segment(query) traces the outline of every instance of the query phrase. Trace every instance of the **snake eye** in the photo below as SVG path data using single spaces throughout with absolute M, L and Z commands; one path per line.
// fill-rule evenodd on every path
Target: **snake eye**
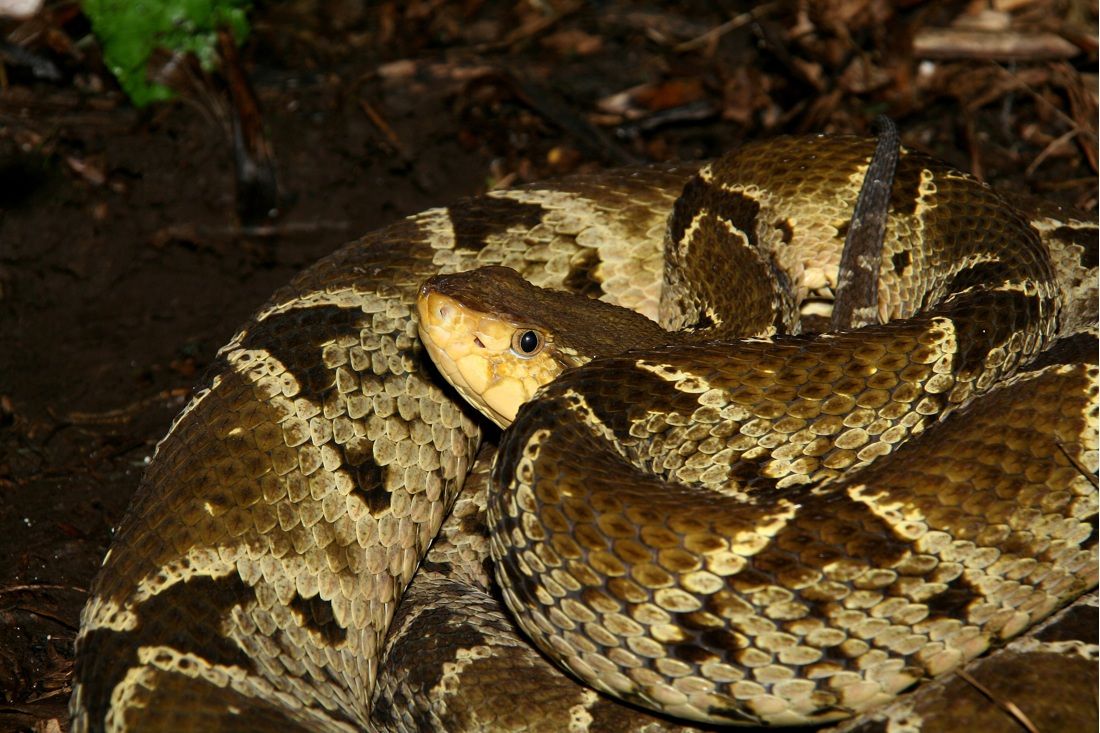
M 512 341 L 512 349 L 515 354 L 520 357 L 527 358 L 535 355 L 542 349 L 544 342 L 543 338 L 539 332 L 532 330 L 517 330 L 514 335 Z

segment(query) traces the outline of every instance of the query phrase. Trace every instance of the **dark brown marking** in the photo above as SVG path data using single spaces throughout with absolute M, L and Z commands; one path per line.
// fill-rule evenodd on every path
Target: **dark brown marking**
M 743 194 L 736 192 L 718 192 L 713 203 L 713 210 L 718 217 L 727 221 L 735 228 L 743 232 L 751 245 L 755 248 L 757 244 L 756 229 L 756 221 L 760 207 L 758 202 Z
M 421 603 L 403 603 L 395 616 L 392 629 L 404 629 L 403 642 L 395 651 L 399 650 L 401 654 L 389 654 L 386 661 L 392 665 L 397 662 L 397 669 L 415 666 L 424 672 L 418 680 L 426 693 L 438 685 L 444 673 L 444 659 L 439 658 L 444 650 L 468 649 L 491 643 L 482 630 L 470 623 L 472 617 L 468 609 L 452 608 L 445 604 L 428 602 L 421 598 Z M 461 598 L 468 591 L 465 585 L 452 581 L 444 581 L 457 590 L 451 596 Z M 429 665 L 417 664 L 414 660 L 422 655 L 439 661 L 435 664 Z M 411 621 L 405 622 L 410 613 L 415 614 Z
M 83 697 L 93 728 L 101 728 L 109 707 L 111 694 L 131 667 L 138 666 L 137 651 L 141 646 L 165 646 L 184 652 L 196 652 L 211 663 L 239 667 L 253 673 L 254 664 L 247 654 L 230 639 L 217 632 L 233 608 L 242 607 L 255 600 L 255 592 L 235 574 L 219 579 L 199 577 L 175 584 L 136 607 L 137 627 L 127 632 L 101 628 L 88 631 L 78 643 L 74 677 L 84 685 Z
M 845 558 L 868 567 L 890 567 L 897 564 L 911 549 L 910 543 L 896 535 L 893 529 L 861 502 L 852 499 L 845 494 L 815 494 L 810 490 L 792 491 L 787 498 L 801 505 L 800 510 L 760 553 L 753 557 L 752 564 L 731 580 L 741 579 L 751 567 L 760 577 L 758 582 L 763 585 L 775 583 L 788 586 L 813 579 L 835 562 Z M 837 599 L 830 594 L 821 593 L 816 582 L 795 592 L 795 600 L 808 606 L 810 617 L 828 618 Z M 833 659 L 847 666 L 847 657 L 834 647 L 824 649 L 825 659 Z M 838 549 L 825 535 L 826 531 L 830 537 L 842 537 L 846 539 L 844 547 Z
M 540 222 L 545 209 L 539 204 L 519 202 L 511 199 L 486 196 L 478 199 L 468 200 L 459 205 L 449 207 L 448 212 L 453 226 L 456 248 L 476 252 L 481 251 L 487 244 L 490 236 L 504 233 L 515 227 L 532 228 Z
M 1068 609 L 1060 619 L 1041 631 L 1035 634 L 1036 638 L 1044 642 L 1077 641 L 1092 644 L 1098 644 L 1098 611 L 1097 607 L 1082 603 Z
M 693 324 L 688 324 L 688 327 L 694 330 L 701 331 L 709 330 L 710 329 L 717 325 L 711 316 L 704 310 L 700 312 L 698 317 Z
M 377 464 L 369 453 L 369 445 L 366 451 L 355 451 L 346 446 L 337 446 L 342 455 L 344 465 L 341 467 L 349 472 L 356 485 L 355 494 L 363 499 L 372 515 L 376 517 L 390 507 L 391 495 L 385 484 L 386 470 Z
M 740 192 L 723 190 L 697 176 L 688 182 L 681 196 L 675 203 L 669 219 L 670 261 L 679 261 L 680 268 L 693 283 L 689 293 L 680 295 L 678 305 L 689 323 L 701 319 L 702 304 L 731 302 L 730 292 L 736 293 L 737 308 L 728 313 L 712 314 L 713 326 L 708 326 L 710 338 L 735 338 L 757 333 L 773 326 L 782 333 L 782 318 L 776 316 L 789 310 L 791 295 L 784 273 L 758 247 L 758 230 L 773 223 L 760 221 L 760 204 L 753 198 Z M 690 243 L 682 242 L 693 220 L 697 225 Z M 731 227 L 744 237 L 730 236 Z M 716 266 L 719 261 L 722 265 L 722 274 Z
M 733 653 L 746 647 L 745 641 L 737 634 L 725 629 L 712 629 L 703 632 L 700 636 L 700 639 L 707 648 L 716 650 L 722 652 L 722 656 L 729 660 Z
M 698 212 L 707 211 L 719 218 L 728 222 L 743 233 L 754 249 L 757 243 L 756 222 L 760 207 L 758 201 L 738 192 L 728 192 L 715 188 L 696 175 L 687 183 L 681 196 L 675 203 L 669 222 L 670 239 L 674 242 L 681 241 L 691 220 Z
M 764 466 L 771 460 L 770 454 L 766 453 L 756 458 L 746 458 L 742 455 L 731 465 L 729 473 L 730 477 L 736 480 L 741 487 L 749 487 L 761 489 L 765 495 L 774 491 L 778 480 L 763 475 Z
M 680 612 L 675 614 L 677 624 L 680 628 L 693 631 L 706 631 L 715 629 L 715 622 L 706 614 L 702 614 L 697 611 L 691 612 Z M 707 611 L 714 611 L 709 606 L 709 601 L 714 596 L 707 596 Z
M 1086 333 L 1079 333 L 1056 341 L 1053 345 L 1044 351 L 1022 371 L 1035 371 L 1053 365 L 1066 365 L 1094 361 L 1098 350 L 1098 344 L 1097 339 L 1094 335 Z
M 462 517 L 459 524 L 461 529 L 461 534 L 468 536 L 477 536 L 488 537 L 489 533 L 487 522 L 487 516 L 483 509 L 476 512 L 468 514 Z
M 631 424 L 642 416 L 644 410 L 640 404 L 640 396 L 659 394 L 666 395 L 665 413 L 677 412 L 688 416 L 699 406 L 694 396 L 674 389 L 671 383 L 646 370 L 634 368 L 634 359 L 610 360 L 602 362 L 607 368 L 624 370 L 623 381 L 630 393 L 627 404 L 623 405 L 623 395 L 616 386 L 611 394 L 585 389 L 585 385 L 581 385 L 581 392 L 588 394 L 587 402 L 597 418 L 621 440 L 629 444 L 637 442 L 629 434 Z
M 771 273 L 771 281 L 775 283 L 773 287 L 773 296 L 778 296 L 772 306 L 773 314 L 772 325 L 776 332 L 782 334 L 786 332 L 786 325 L 784 321 L 784 308 L 780 306 L 781 294 L 791 292 L 790 280 L 786 272 L 772 256 L 767 260 Z
M 718 661 L 719 657 L 713 652 L 709 650 L 693 644 L 684 643 L 673 646 L 670 650 L 670 655 L 674 658 L 695 665 L 701 665 L 710 661 Z
M 961 302 L 948 309 L 947 313 L 955 325 L 959 350 L 953 365 L 956 378 L 969 378 L 981 369 L 990 350 L 1003 344 L 1016 332 L 1036 328 L 1042 311 L 1040 297 L 1017 291 L 999 291 L 995 290 L 963 297 Z
M 706 710 L 707 714 L 712 717 L 725 719 L 732 722 L 736 722 L 740 724 L 750 724 L 758 726 L 765 725 L 764 721 L 756 716 L 750 714 L 742 709 L 718 705 L 709 705 Z
M 337 623 L 334 616 L 331 603 L 316 595 L 307 599 L 297 594 L 289 605 L 300 615 L 304 627 L 317 633 L 331 646 L 336 646 L 346 640 L 347 630 Z
M 1063 226 L 1052 230 L 1049 235 L 1057 240 L 1078 245 L 1083 248 L 1080 261 L 1081 266 L 1087 269 L 1098 267 L 1098 251 L 1097 230 L 1093 227 L 1075 227 Z
M 793 230 L 789 220 L 781 219 L 773 223 L 773 226 L 780 231 L 781 241 L 785 244 L 789 244 L 793 238 Z
M 399 637 L 390 639 L 379 666 L 384 670 L 372 702 L 371 729 L 388 730 L 435 730 L 457 728 L 464 730 L 476 728 L 461 721 L 463 706 L 456 698 L 454 710 L 447 707 L 427 709 L 422 701 L 430 699 L 434 688 L 438 687 L 449 662 L 453 662 L 456 651 L 489 645 L 498 653 L 507 651 L 496 646 L 494 637 L 486 634 L 485 628 L 499 636 L 502 630 L 508 628 L 498 611 L 492 608 L 488 597 L 463 583 L 448 579 L 424 581 L 421 574 L 397 609 L 391 628 L 399 631 Z M 459 717 L 439 719 L 438 714 Z
M 566 289 L 589 297 L 597 298 L 604 294 L 601 285 L 596 278 L 595 272 L 600 262 L 599 252 L 595 249 L 588 248 L 583 250 L 570 261 L 570 272 L 566 276 L 563 283 Z
M 948 283 L 946 287 L 947 292 L 957 292 L 976 285 L 1000 285 L 1011 278 L 1014 274 L 1002 263 L 997 261 L 977 263 L 959 270 Z
M 669 238 L 671 242 L 681 242 L 688 226 L 697 212 L 698 200 L 702 198 L 709 187 L 699 176 L 693 176 L 686 184 L 681 195 L 675 202 L 669 221 Z
M 438 573 L 442 575 L 451 575 L 454 571 L 454 565 L 449 562 L 437 562 L 425 559 L 420 566 L 423 571 Z
M 358 337 L 363 324 L 364 315 L 359 309 L 326 305 L 306 308 L 298 308 L 275 314 L 249 327 L 242 343 L 243 348 L 267 349 L 300 383 L 300 395 L 318 404 L 335 388 L 335 372 L 324 366 L 320 355 L 324 344 L 344 336 Z M 390 495 L 384 484 L 385 470 L 373 461 L 369 443 L 357 448 L 351 444 L 341 445 L 331 442 L 342 456 L 342 466 L 350 475 L 372 514 L 376 516 L 390 506 Z
M 343 336 L 358 337 L 363 326 L 364 313 L 356 308 L 343 308 L 332 305 L 296 308 L 279 313 L 273 313 L 264 320 L 250 324 L 242 343 L 242 348 L 266 350 L 292 374 L 300 385 L 300 396 L 319 404 L 323 401 L 323 397 L 335 384 L 335 373 L 324 366 L 321 356 L 322 345 Z
M 285 708 L 282 700 L 266 700 L 253 697 L 229 687 L 221 687 L 195 680 L 185 675 L 158 670 L 152 682 L 152 688 L 138 692 L 144 704 L 140 707 L 132 706 L 126 709 L 125 717 L 126 729 L 134 731 L 201 731 L 205 733 L 227 733 L 244 729 L 256 731 L 277 731 L 281 733 L 308 733 L 316 729 L 294 718 L 302 712 Z M 315 709 L 328 717 L 345 721 L 353 729 L 361 729 L 361 722 L 337 710 Z M 103 733 L 100 729 L 92 728 L 93 733 Z
M 982 596 L 966 578 L 961 575 L 948 584 L 945 590 L 931 598 L 927 603 L 930 619 L 941 617 L 949 619 L 966 618 L 966 611 L 974 601 L 979 600 Z
M 1097 542 L 1100 535 L 1100 524 L 1097 515 L 1093 515 L 1087 519 L 1090 526 L 1090 532 L 1080 546 L 1080 549 L 1085 550 L 1091 549 Z
M 894 254 L 891 259 L 894 271 L 896 275 L 901 276 L 904 272 L 911 262 L 911 256 L 909 250 L 904 250 Z

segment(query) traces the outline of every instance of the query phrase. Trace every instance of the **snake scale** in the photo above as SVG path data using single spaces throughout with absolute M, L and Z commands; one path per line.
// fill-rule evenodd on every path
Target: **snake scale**
M 903 150 L 898 161 L 880 275 L 879 324 L 846 334 L 789 336 L 832 299 L 841 244 L 874 141 L 820 136 L 749 144 L 701 171 L 693 165 L 618 170 L 490 194 L 410 217 L 348 245 L 304 272 L 270 299 L 224 348 L 155 454 L 91 590 L 78 638 L 72 705 L 74 731 L 548 730 L 675 730 L 682 725 L 634 706 L 720 723 L 793 723 L 836 719 L 878 705 L 922 677 L 946 672 L 1035 623 L 1096 584 L 1096 493 L 1086 474 L 1097 470 L 1096 226 L 1048 208 L 1026 217 L 987 187 L 922 155 Z M 730 323 L 710 299 L 731 292 L 768 294 L 743 300 L 738 348 L 692 344 L 600 359 L 553 382 L 502 437 L 499 456 L 479 450 L 486 427 L 432 368 L 417 337 L 416 297 L 425 278 L 487 265 L 508 265 L 536 285 L 600 297 L 680 329 L 706 330 Z M 576 684 L 515 635 L 490 586 L 487 551 L 492 544 L 504 599 L 535 643 L 574 675 L 628 705 Z M 720 242 L 731 271 L 699 253 Z M 492 540 L 480 532 L 488 503 Z

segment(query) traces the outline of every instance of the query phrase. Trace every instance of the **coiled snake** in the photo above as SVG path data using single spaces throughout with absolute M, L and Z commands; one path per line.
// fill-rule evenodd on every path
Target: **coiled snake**
M 918 154 L 903 151 L 898 162 L 880 276 L 880 325 L 846 334 L 748 339 L 731 348 L 694 344 L 600 359 L 553 382 L 504 434 L 494 470 L 493 542 L 504 597 L 534 642 L 583 681 L 636 703 L 700 721 L 788 723 L 835 719 L 878 704 L 922 677 L 949 670 L 1029 626 L 1096 583 L 1095 490 L 1074 463 L 1096 472 L 1096 228 L 1051 211 L 1028 219 L 982 184 Z M 427 276 L 490 264 L 511 266 L 536 285 L 595 295 L 660 319 L 665 327 L 767 336 L 799 330 L 799 313 L 831 297 L 844 232 L 874 143 L 850 138 L 815 137 L 752 144 L 697 173 L 693 166 L 616 171 L 493 194 L 409 218 L 353 243 L 298 276 L 238 331 L 159 447 L 91 591 L 78 642 L 72 709 L 75 730 L 332 730 L 437 728 L 656 729 L 675 725 L 573 686 L 514 637 L 490 599 L 446 595 L 460 582 L 484 585 L 483 540 L 466 535 L 477 513 L 461 499 L 442 538 L 393 619 L 403 592 L 469 474 L 484 429 L 428 364 L 417 337 L 416 295 Z M 467 683 L 476 680 L 525 697 L 521 709 Z M 729 293 L 744 295 L 737 321 L 720 305 Z M 447 664 L 430 659 L 448 644 L 462 648 Z M 470 481 L 484 481 L 488 463 L 483 457 Z M 735 267 L 720 270 L 715 246 Z

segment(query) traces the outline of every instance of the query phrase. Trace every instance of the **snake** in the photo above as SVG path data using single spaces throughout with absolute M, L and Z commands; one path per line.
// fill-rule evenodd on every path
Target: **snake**
M 946 673 L 1028 628 L 1096 585 L 1097 265 L 1095 223 L 1043 203 L 1025 210 L 968 175 L 906 148 L 898 152 L 872 318 L 845 332 L 815 333 L 837 290 L 842 247 L 875 140 L 823 135 L 752 142 L 712 163 L 625 168 L 499 191 L 415 215 L 362 237 L 310 267 L 271 297 L 220 351 L 156 451 L 91 587 L 77 636 L 71 708 L 73 731 L 685 730 L 693 726 L 821 723 L 871 710 L 927 677 Z M 557 362 L 558 375 L 509 377 L 497 394 L 482 390 L 486 369 L 470 365 L 473 383 L 450 385 L 425 351 L 418 303 L 433 276 L 478 271 L 516 287 L 468 296 L 450 291 L 454 313 L 474 302 L 513 325 L 507 340 L 483 333 L 481 344 Z M 575 307 L 599 310 L 597 328 L 531 303 L 566 292 L 590 298 Z M 501 433 L 465 401 L 489 393 L 490 419 L 512 424 Z M 616 343 L 594 353 L 576 338 Z

